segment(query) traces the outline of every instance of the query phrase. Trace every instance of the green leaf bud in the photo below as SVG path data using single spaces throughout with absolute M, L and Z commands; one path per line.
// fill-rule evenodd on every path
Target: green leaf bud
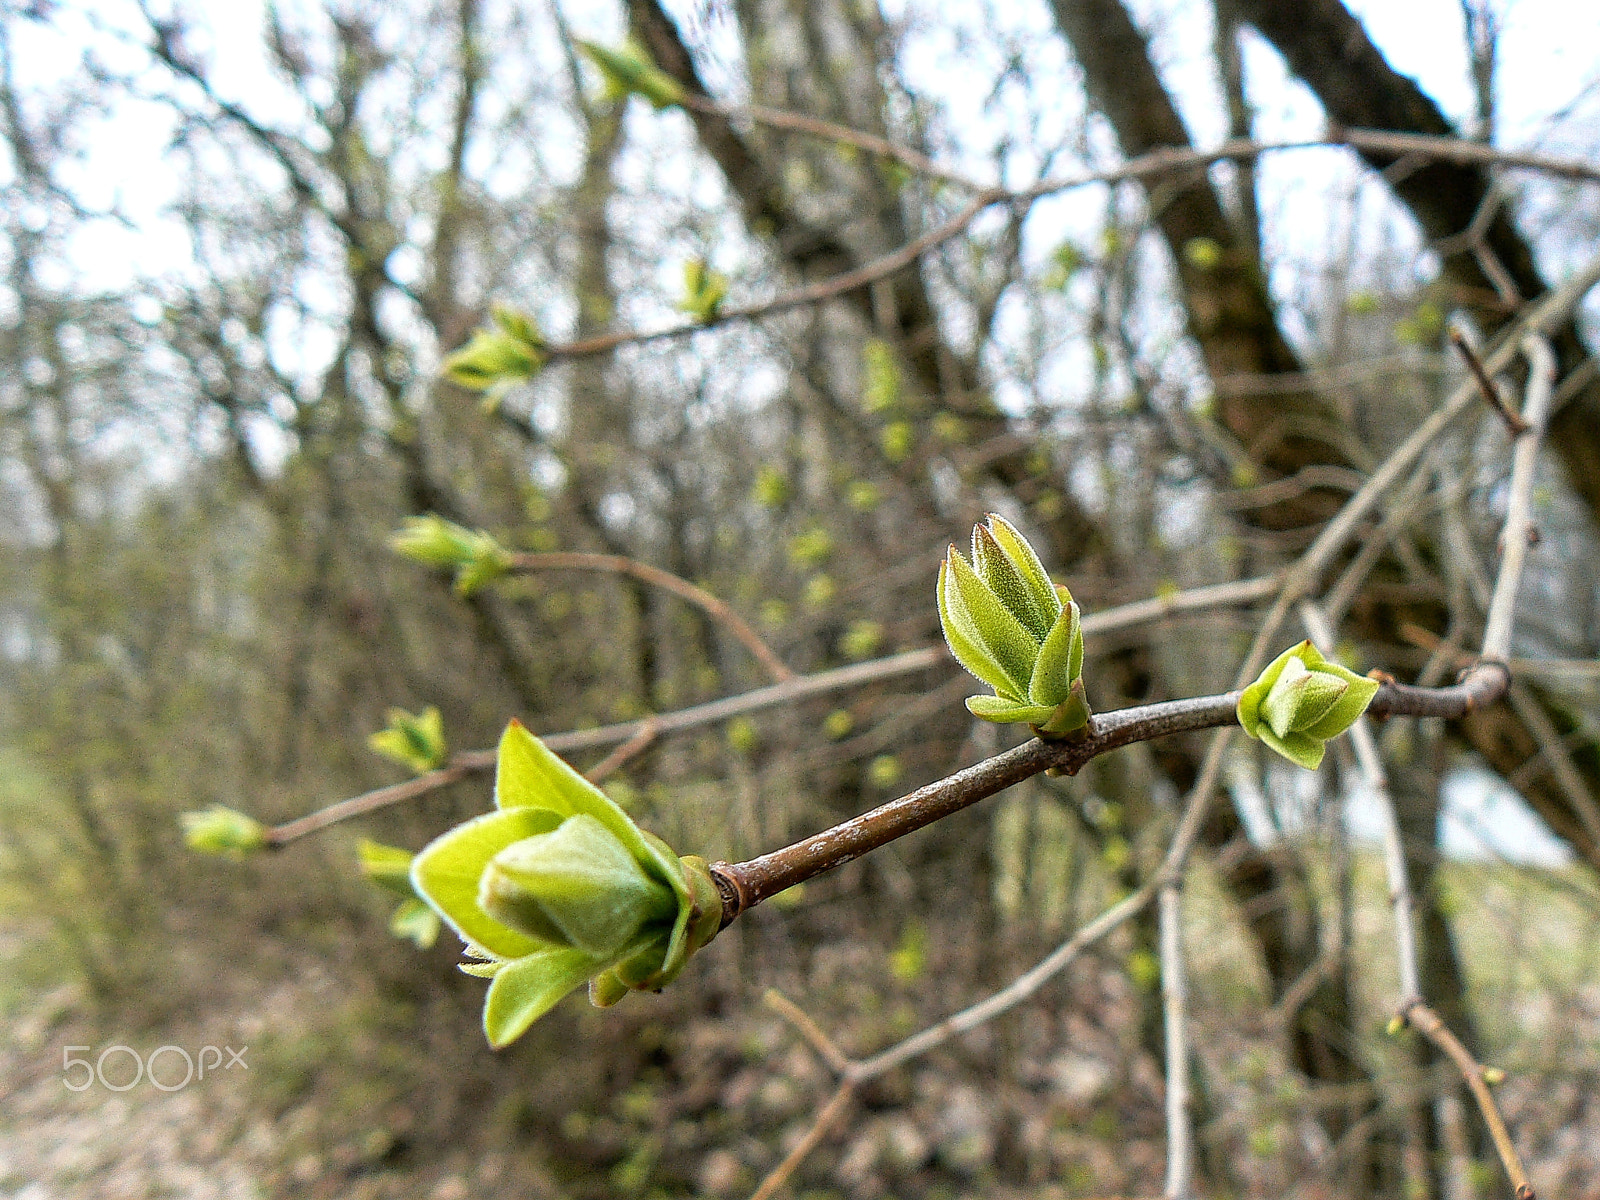
M 456 570 L 455 588 L 459 594 L 466 596 L 487 583 L 508 573 L 514 565 L 514 558 L 488 532 L 469 530 L 434 514 L 406 518 L 402 528 L 390 537 L 390 546 L 395 552 L 428 566 Z
M 441 371 L 445 378 L 468 390 L 485 393 L 485 405 L 492 410 L 508 390 L 533 378 L 545 365 L 545 340 L 531 317 L 507 307 L 496 305 L 491 309 L 491 325 L 475 331 L 467 344 L 446 356 Z
M 1025 722 L 1047 735 L 1065 735 L 1083 727 L 1091 716 L 1081 678 L 1083 647 L 1080 614 L 1067 589 L 1053 584 L 1033 548 L 1012 525 L 993 513 L 973 533 L 973 560 L 970 564 L 953 546 L 941 566 L 937 590 L 941 625 L 952 654 L 972 674 L 995 689 L 995 695 L 969 697 L 967 707 L 976 717 L 997 722 Z
M 224 806 L 214 805 L 206 810 L 181 813 L 179 818 L 186 844 L 193 850 L 240 859 L 265 849 L 267 845 L 266 828 L 252 817 Z
M 517 841 L 491 858 L 480 878 L 479 905 L 490 916 L 512 928 L 553 944 L 571 946 L 596 954 L 613 953 L 630 941 L 647 919 L 665 917 L 674 909 L 674 897 L 665 882 L 652 878 L 619 841 L 594 817 L 581 813 L 568 818 L 554 831 Z
M 728 291 L 729 281 L 727 276 L 711 269 L 704 258 L 696 258 L 685 264 L 685 295 L 677 307 L 703 324 L 716 318 Z
M 678 856 L 660 840 L 640 829 L 619 806 L 514 721 L 501 740 L 495 790 L 497 811 L 473 819 L 441 835 L 414 858 L 411 883 L 434 911 L 459 933 L 468 946 L 463 971 L 492 979 L 484 1009 L 485 1034 L 496 1048 L 510 1042 L 565 995 L 588 979 L 595 1003 L 613 1003 L 631 988 L 657 990 L 676 977 L 692 954 L 712 940 L 721 925 L 721 896 L 703 858 Z
M 1316 769 L 1324 758 L 1326 740 L 1345 732 L 1368 707 L 1380 684 L 1327 659 L 1307 640 L 1281 654 L 1241 694 L 1237 706 L 1238 721 L 1248 735 L 1262 741 L 1279 754 L 1306 769 Z
M 430 706 L 421 713 L 413 715 L 398 708 L 389 709 L 388 715 L 389 727 L 370 736 L 367 743 L 373 751 L 404 765 L 420 775 L 438 768 L 446 760 L 447 750 L 443 733 L 442 717 L 437 707 Z

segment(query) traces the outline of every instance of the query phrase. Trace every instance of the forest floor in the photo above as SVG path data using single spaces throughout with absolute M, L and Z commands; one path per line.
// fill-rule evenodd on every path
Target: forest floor
M 41 932 L 0 934 L 0 1200 L 497 1200 L 500 1197 L 743 1196 L 803 1134 L 831 1079 L 790 1030 L 746 988 L 732 1002 L 689 996 L 663 1016 L 668 997 L 597 1014 L 570 1000 L 543 1044 L 519 1061 L 470 1050 L 477 1074 L 446 1098 L 451 1051 L 406 1039 L 415 1009 L 385 1007 L 370 977 L 343 977 L 327 968 L 327 949 L 290 952 L 255 974 L 221 973 L 203 1005 L 178 1006 L 156 1024 L 111 1033 L 78 984 L 39 986 Z M 874 1196 L 1031 1199 L 1159 1192 L 1161 1167 L 1160 1080 L 1127 1015 L 1140 1007 L 1120 963 L 1087 958 L 1047 1004 L 1035 1004 L 876 1085 L 796 1178 L 802 1200 L 866 1200 Z M 1486 1042 L 1511 1076 L 1499 1093 L 1542 1197 L 1600 1200 L 1600 925 L 1587 884 L 1499 867 L 1452 867 L 1450 891 L 1475 898 L 1458 929 Z M 1203 1143 L 1235 1168 L 1243 1194 L 1316 1196 L 1305 1171 L 1319 1150 L 1296 1115 L 1304 1098 L 1276 1067 L 1267 1037 L 1241 1017 L 1227 919 L 1205 909 L 1192 934 L 1198 1042 L 1213 1092 Z M 807 951 L 805 978 L 789 982 L 850 1049 L 882 1045 L 886 1031 L 910 1030 L 925 1014 L 907 1012 L 881 980 L 883 951 L 860 940 Z M 113 1045 L 143 1056 L 169 1045 L 197 1057 L 211 1045 L 227 1068 L 173 1088 L 184 1060 L 175 1049 L 160 1054 L 154 1087 L 148 1077 L 122 1092 L 96 1081 L 79 1092 L 87 1067 L 64 1069 L 64 1055 L 95 1061 Z M 1384 912 L 1362 907 L 1354 938 L 1377 949 L 1387 936 Z M 575 1038 L 593 1039 L 579 1072 L 549 1065 Z M 134 1072 L 129 1051 L 111 1051 L 101 1067 L 113 1086 Z M 1362 1021 L 1380 1029 L 1382 978 L 1372 982 Z M 1485 1170 L 1480 1195 L 1502 1194 L 1496 1171 Z M 515 1103 L 480 1092 L 515 1090 Z

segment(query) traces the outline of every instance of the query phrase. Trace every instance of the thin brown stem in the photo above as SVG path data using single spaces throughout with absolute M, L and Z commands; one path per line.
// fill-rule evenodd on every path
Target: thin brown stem
M 751 1196 L 750 1200 L 767 1200 L 776 1195 L 803 1161 L 827 1135 L 831 1126 L 844 1112 L 853 1098 L 856 1084 L 847 1080 L 838 1085 L 832 1097 L 820 1111 L 802 1139 L 765 1179 Z
M 1477 383 L 1483 398 L 1499 416 L 1513 437 L 1518 436 L 1528 429 L 1526 422 L 1506 403 L 1494 381 L 1489 375 L 1465 336 L 1458 330 L 1452 329 L 1450 336 L 1451 344 L 1457 349 Z
M 666 570 L 625 556 L 593 553 L 553 551 L 521 553 L 513 556 L 514 568 L 519 571 L 562 570 L 596 571 L 624 575 L 669 592 L 700 608 L 729 631 L 779 683 L 795 678 L 795 674 L 771 649 L 748 623 L 724 601 L 702 588 Z
M 620 745 L 598 763 L 585 772 L 585 777 L 592 783 L 599 783 L 646 749 L 656 740 L 659 730 L 659 720 L 647 716 L 638 732 L 632 738 Z
M 1536 1200 L 1536 1196 L 1492 1093 L 1484 1077 L 1485 1070 L 1437 1015 L 1419 998 L 1412 998 L 1399 1013 L 1407 1023 L 1420 1032 L 1452 1061 L 1476 1101 L 1506 1173 L 1514 1187 L 1517 1200 Z

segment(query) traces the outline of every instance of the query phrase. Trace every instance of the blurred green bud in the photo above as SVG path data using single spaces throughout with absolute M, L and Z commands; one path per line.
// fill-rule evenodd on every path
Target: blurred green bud
M 847 501 L 856 511 L 868 512 L 878 507 L 882 500 L 881 488 L 869 481 L 857 480 L 849 484 L 846 494 Z
M 685 295 L 676 307 L 702 323 L 709 322 L 716 317 L 727 294 L 729 283 L 727 276 L 711 269 L 705 259 L 697 258 L 686 263 L 684 271 Z
M 390 537 L 390 546 L 395 552 L 431 567 L 456 569 L 455 587 L 458 593 L 465 596 L 509 572 L 514 564 L 513 557 L 488 532 L 468 530 L 435 514 L 405 518 L 403 528 Z
M 855 720 L 852 714 L 846 709 L 836 709 L 829 713 L 823 724 L 823 729 L 826 736 L 832 740 L 838 740 L 844 738 L 854 729 Z
M 630 42 L 618 48 L 609 48 L 590 41 L 578 40 L 576 44 L 584 55 L 598 68 L 605 80 L 607 97 L 617 100 L 630 95 L 638 95 L 659 110 L 682 104 L 685 94 L 683 87 L 674 79 L 654 65 L 644 48 Z
M 406 766 L 420 776 L 443 765 L 447 754 L 441 714 L 437 707 L 430 706 L 416 716 L 395 707 L 388 711 L 388 727 L 370 736 L 367 745 L 375 752 Z
M 883 634 L 883 627 L 878 622 L 863 619 L 852 622 L 840 639 L 839 648 L 844 656 L 854 662 L 871 657 L 881 645 Z
M 1308 639 L 1281 654 L 1242 692 L 1237 705 L 1238 721 L 1248 735 L 1262 741 L 1276 752 L 1305 769 L 1317 769 L 1325 754 L 1325 741 L 1346 731 L 1367 708 L 1379 686 L 1378 682 L 1358 675 L 1337 663 L 1327 661 Z
M 389 929 L 394 936 L 412 941 L 420 949 L 430 948 L 437 939 L 442 924 L 439 917 L 417 894 L 410 878 L 410 869 L 414 856 L 411 852 L 363 838 L 358 844 L 358 860 L 363 875 L 378 887 L 402 897 L 389 922 Z
M 793 537 L 788 548 L 790 561 L 797 566 L 816 566 L 827 560 L 834 550 L 834 540 L 828 530 L 820 526 L 815 526 Z
M 515 721 L 500 742 L 496 783 L 496 810 L 444 833 L 417 855 L 410 870 L 413 887 L 466 942 L 465 972 L 491 980 L 484 1011 L 485 1032 L 492 1046 L 506 1046 L 570 991 L 589 980 L 591 1000 L 600 1006 L 614 1003 L 631 989 L 658 990 L 681 972 L 689 957 L 713 938 L 721 924 L 721 897 L 704 859 L 677 856 L 663 842 L 640 829 L 620 808 Z
M 967 670 L 996 691 L 994 696 L 970 696 L 966 706 L 976 717 L 1001 723 L 1026 722 L 1042 736 L 1064 735 L 1086 726 L 1090 713 L 1082 681 L 1083 645 L 1079 610 L 1066 588 L 1053 584 L 1034 550 L 1016 529 L 995 513 L 974 529 L 971 564 L 952 546 L 940 568 L 937 591 L 940 620 L 950 651 Z
M 531 380 L 545 364 L 545 340 L 531 318 L 508 307 L 496 305 L 491 309 L 492 325 L 476 330 L 467 344 L 447 356 L 441 366 L 444 377 L 466 389 L 483 393 L 485 407 L 492 410 L 512 387 Z
M 1501 1068 L 1490 1066 L 1484 1066 L 1481 1070 L 1483 1081 L 1491 1086 L 1495 1086 L 1504 1082 L 1507 1077 L 1506 1072 Z
M 1188 264 L 1197 270 L 1204 271 L 1213 271 L 1220 265 L 1223 257 L 1223 250 L 1220 244 L 1213 239 L 1205 237 L 1196 237 L 1188 240 L 1183 247 L 1183 257 Z
M 757 470 L 751 493 L 752 499 L 763 508 L 777 508 L 787 501 L 791 492 L 788 480 L 779 468 L 770 464 L 763 464 Z
M 868 766 L 868 779 L 877 788 L 891 788 L 899 782 L 903 774 L 902 764 L 895 755 L 881 755 L 872 759 Z
M 882 413 L 894 408 L 900 402 L 902 387 L 900 374 L 892 349 L 886 341 L 874 338 L 867 341 L 863 350 L 864 387 L 862 400 L 863 406 L 869 413 Z
M 913 447 L 915 438 L 913 427 L 909 422 L 901 420 L 892 422 L 884 427 L 880 435 L 881 446 L 885 457 L 892 463 L 902 462 L 908 457 Z
M 179 818 L 187 846 L 197 851 L 240 859 L 265 849 L 267 845 L 266 830 L 262 824 L 244 813 L 217 804 L 205 810 L 181 813 Z

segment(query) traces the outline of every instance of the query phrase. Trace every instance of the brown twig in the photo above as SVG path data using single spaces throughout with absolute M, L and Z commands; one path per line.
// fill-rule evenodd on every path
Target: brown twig
M 1399 1016 L 1426 1037 L 1453 1062 L 1475 1099 L 1505 1170 L 1514 1187 L 1517 1200 L 1536 1200 L 1536 1196 L 1492 1093 L 1485 1079 L 1485 1069 L 1433 1011 L 1419 998 L 1414 997 L 1400 1008 Z
M 1045 180 L 1023 189 L 983 188 L 954 216 L 903 246 L 857 269 L 749 305 L 724 307 L 706 320 L 683 321 L 651 330 L 620 330 L 573 342 L 544 347 L 548 359 L 577 358 L 607 353 L 621 346 L 689 336 L 699 331 L 738 321 L 752 320 L 834 298 L 884 279 L 915 263 L 924 253 L 963 233 L 984 210 L 994 205 L 1023 203 L 1083 187 L 1149 179 L 1203 168 L 1220 161 L 1250 159 L 1269 153 L 1345 145 L 1360 149 L 1391 146 L 1394 136 L 1353 129 L 1330 138 L 1269 143 L 1234 140 L 1208 150 L 1162 148 L 1110 169 Z M 1416 137 L 1408 140 L 1409 152 L 1428 157 L 1494 162 L 1600 183 L 1600 167 L 1564 160 L 1499 152 L 1481 145 L 1445 138 Z M 817 121 L 812 131 L 828 128 L 852 135 L 841 140 L 864 145 L 875 137 Z M 904 162 L 916 153 L 884 141 L 882 151 Z M 812 119 L 789 114 L 784 119 L 813 126 Z M 936 168 L 936 176 L 977 186 Z
M 851 1070 L 852 1062 L 810 1016 L 775 988 L 768 988 L 763 997 L 763 1003 L 792 1025 L 837 1075 L 844 1076 Z
M 624 575 L 669 592 L 695 605 L 724 626 L 765 668 L 780 683 L 795 678 L 795 674 L 771 649 L 748 623 L 724 601 L 702 588 L 666 570 L 625 556 L 582 552 L 553 551 L 520 553 L 512 556 L 515 570 L 530 572 L 544 570 L 573 570 L 596 571 Z
M 874 155 L 896 161 L 918 174 L 976 191 L 983 190 L 983 185 L 967 177 L 940 166 L 926 155 L 873 134 L 807 115 L 759 105 L 727 105 L 694 93 L 686 93 L 681 101 L 684 107 L 732 120 L 747 119 L 755 123 L 792 131 L 855 147 Z
M 1481 394 L 1494 411 L 1498 414 L 1512 436 L 1516 437 L 1527 431 L 1528 425 L 1506 402 L 1464 335 L 1458 330 L 1452 329 L 1450 336 L 1451 344 L 1457 349 L 1477 383 Z
M 589 782 L 597 784 L 649 747 L 656 740 L 659 730 L 659 719 L 647 716 L 638 732 L 631 738 L 617 747 L 607 756 L 584 773 Z
M 853 1098 L 856 1084 L 846 1079 L 839 1083 L 831 1098 L 818 1114 L 802 1139 L 765 1179 L 751 1196 L 750 1200 L 770 1200 L 786 1183 L 795 1170 L 826 1136 L 830 1127 L 843 1113 Z

